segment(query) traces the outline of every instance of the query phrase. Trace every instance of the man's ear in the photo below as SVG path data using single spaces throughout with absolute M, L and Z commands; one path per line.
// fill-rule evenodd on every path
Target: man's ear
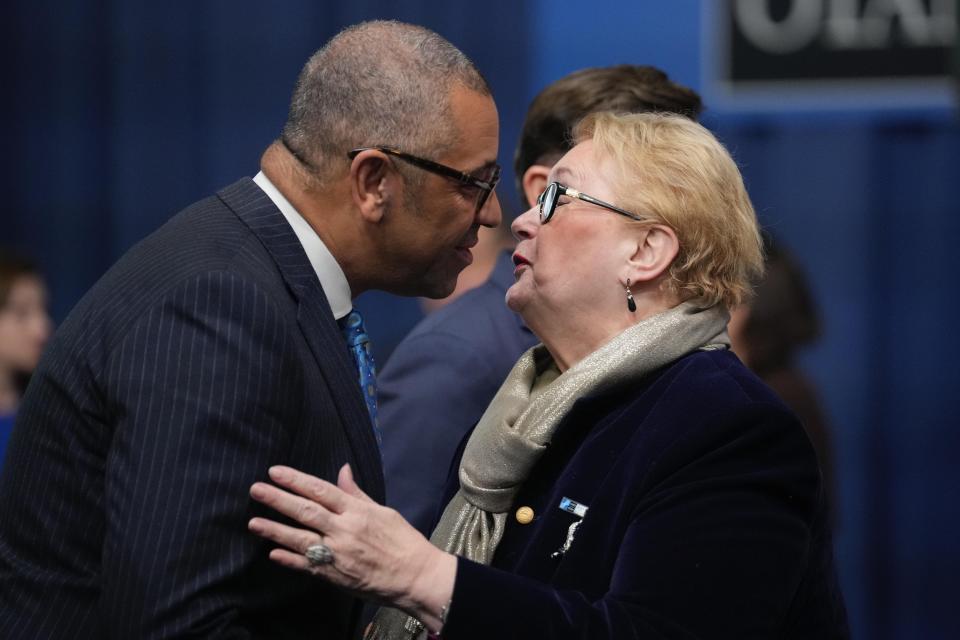
M 532 206 L 536 204 L 538 198 L 547 185 L 547 180 L 551 167 L 536 164 L 530 166 L 524 173 L 522 179 L 522 185 L 523 193 L 528 203 Z
M 393 170 L 389 160 L 383 153 L 376 150 L 368 150 L 360 153 L 353 159 L 350 167 L 349 176 L 353 201 L 364 219 L 370 222 L 379 223 L 382 219 L 391 199 L 399 185 L 399 175 Z
M 629 260 L 629 267 L 627 275 L 632 282 L 651 282 L 655 280 L 667 271 L 679 252 L 679 242 L 674 230 L 667 225 L 655 224 L 641 229 L 634 251 Z

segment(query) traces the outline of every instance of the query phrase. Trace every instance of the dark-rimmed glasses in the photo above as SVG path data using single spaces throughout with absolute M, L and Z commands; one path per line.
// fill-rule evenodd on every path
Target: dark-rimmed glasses
M 546 224 L 552 218 L 556 210 L 559 197 L 563 195 L 599 206 L 638 221 L 645 220 L 642 217 L 603 201 L 582 193 L 555 181 L 548 184 L 546 188 L 538 198 L 538 202 L 540 214 L 540 224 Z
M 436 162 L 406 153 L 390 147 L 380 146 L 363 147 L 350 150 L 347 155 L 352 161 L 360 152 L 374 150 L 397 158 L 417 167 L 449 179 L 458 183 L 478 190 L 475 211 L 479 212 L 483 207 L 489 196 L 495 189 L 499 181 L 501 173 L 501 167 L 495 163 L 482 170 L 488 175 L 471 175 Z

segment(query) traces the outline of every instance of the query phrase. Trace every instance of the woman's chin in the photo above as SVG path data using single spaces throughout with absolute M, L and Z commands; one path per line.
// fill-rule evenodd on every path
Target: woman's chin
M 525 287 L 522 283 L 518 282 L 508 288 L 505 297 L 505 302 L 508 308 L 517 313 L 522 314 L 523 309 L 526 305 L 526 301 L 529 296 L 524 292 Z

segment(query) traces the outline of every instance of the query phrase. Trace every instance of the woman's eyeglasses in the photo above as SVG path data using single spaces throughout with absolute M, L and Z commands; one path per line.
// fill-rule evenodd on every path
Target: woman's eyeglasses
M 556 210 L 558 201 L 560 196 L 565 196 L 593 204 L 638 221 L 645 220 L 642 217 L 603 201 L 556 182 L 550 182 L 538 198 L 540 217 L 540 224 L 546 224 L 552 218 Z

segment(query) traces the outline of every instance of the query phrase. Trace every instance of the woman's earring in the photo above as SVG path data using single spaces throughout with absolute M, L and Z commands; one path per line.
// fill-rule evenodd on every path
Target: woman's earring
M 630 289 L 630 280 L 628 279 L 625 287 L 627 302 L 627 307 L 630 312 L 636 312 L 636 304 L 633 297 L 632 293 Z

